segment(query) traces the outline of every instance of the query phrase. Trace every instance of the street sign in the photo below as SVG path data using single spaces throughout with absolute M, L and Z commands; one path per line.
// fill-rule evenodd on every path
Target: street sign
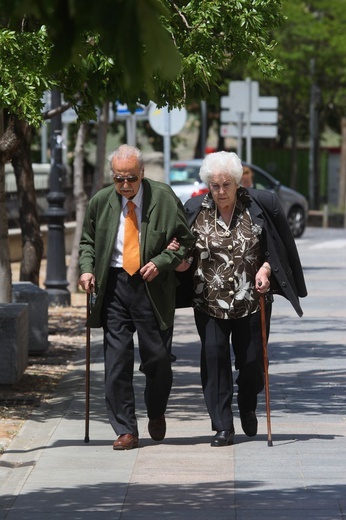
M 158 108 L 156 104 L 152 103 L 149 110 L 149 122 L 154 131 L 160 135 L 165 136 L 172 136 L 178 134 L 183 128 L 186 122 L 187 116 L 186 109 L 184 108 L 181 109 L 175 108 L 169 111 L 167 106 L 162 108 Z
M 262 131 L 255 125 L 276 125 L 278 118 L 277 107 L 278 109 L 278 98 L 271 96 L 264 96 L 260 97 L 258 81 L 248 81 L 231 81 L 228 87 L 229 95 L 221 97 L 221 112 L 220 117 L 221 123 L 234 123 L 239 126 L 240 123 L 243 129 L 242 133 L 246 132 L 246 135 L 250 131 L 252 137 L 263 137 L 268 136 L 272 137 L 277 135 L 276 126 L 273 126 L 269 131 L 268 127 Z M 226 130 L 223 125 L 221 135 L 234 136 L 234 129 Z M 239 135 L 239 130 L 235 132 L 235 136 Z M 244 123 L 251 123 L 250 128 Z
M 251 137 L 256 138 L 277 138 L 277 127 L 270 125 L 251 125 Z M 241 134 L 238 126 L 233 124 L 228 125 L 221 125 L 220 130 L 220 135 L 223 137 L 232 137 L 237 138 L 239 137 L 246 138 L 248 134 L 248 128 L 246 124 L 243 125 L 241 129 Z
M 245 81 L 235 81 L 229 83 L 229 95 L 221 97 L 220 104 L 221 107 L 220 118 L 221 123 L 220 132 L 221 137 L 235 137 L 238 141 L 237 152 L 241 157 L 242 138 L 246 138 L 247 149 L 246 154 L 247 161 L 251 163 L 251 140 L 253 137 L 260 138 L 273 138 L 277 137 L 278 105 L 278 98 L 266 96 L 260 97 L 259 92 L 259 82 L 252 82 L 249 77 Z
M 169 111 L 167 106 L 159 109 L 155 103 L 151 103 L 149 110 L 149 122 L 154 131 L 163 137 L 165 182 L 169 184 L 170 165 L 171 157 L 171 136 L 178 134 L 183 128 L 186 122 L 187 116 L 186 108 L 179 109 L 175 108 Z
M 278 107 L 278 98 L 266 96 L 259 97 L 259 82 L 254 82 L 248 81 L 237 81 L 229 83 L 229 95 L 221 97 L 221 108 L 220 119 L 221 123 L 233 123 L 238 124 L 242 119 L 253 124 L 276 124 L 278 119 L 277 109 Z M 253 128 L 251 125 L 251 134 Z M 239 114 L 243 114 L 242 118 Z
M 258 98 L 258 107 L 259 109 L 276 110 L 278 109 L 278 98 L 273 96 L 263 96 Z
M 146 115 L 147 109 L 147 107 L 138 104 L 138 105 L 134 112 L 131 112 L 128 107 L 127 104 L 122 104 L 118 102 L 116 102 L 116 118 L 120 118 L 129 116 L 133 115 L 140 116 Z
M 278 120 L 278 113 L 275 111 L 259 111 L 255 112 L 250 112 L 250 122 L 253 124 L 276 124 Z M 238 124 L 239 118 L 239 112 L 227 111 L 229 112 L 225 112 L 221 119 L 221 123 L 234 123 Z

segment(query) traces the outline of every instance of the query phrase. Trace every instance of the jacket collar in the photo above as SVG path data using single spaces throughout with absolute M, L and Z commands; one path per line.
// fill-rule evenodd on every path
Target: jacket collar
M 237 191 L 237 199 L 241 201 L 248 209 L 250 213 L 254 223 L 258 225 L 262 228 L 264 224 L 263 212 L 261 208 L 257 203 L 251 193 L 245 188 L 239 187 Z M 214 202 L 209 192 L 207 195 L 200 195 L 190 199 L 186 202 L 185 207 L 185 211 L 187 220 L 190 227 L 195 220 L 202 207 L 206 207 L 213 208 Z

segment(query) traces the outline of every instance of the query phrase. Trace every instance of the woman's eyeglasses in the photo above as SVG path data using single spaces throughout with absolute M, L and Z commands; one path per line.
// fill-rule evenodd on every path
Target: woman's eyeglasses
M 210 185 L 209 186 L 211 191 L 219 192 L 222 188 L 224 192 L 225 192 L 232 188 L 234 184 L 234 182 L 226 182 L 220 186 L 219 184 L 215 183 L 210 183 Z
M 122 176 L 117 175 L 113 176 L 113 178 L 116 183 L 124 183 L 125 181 L 129 183 L 135 183 L 137 180 L 138 182 L 139 177 L 134 175 L 126 176 Z

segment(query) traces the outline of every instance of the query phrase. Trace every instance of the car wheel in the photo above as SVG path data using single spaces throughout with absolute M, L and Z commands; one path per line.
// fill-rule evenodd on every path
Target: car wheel
M 293 236 L 297 238 L 301 237 L 305 229 L 306 222 L 304 209 L 299 206 L 295 206 L 290 209 L 287 217 Z

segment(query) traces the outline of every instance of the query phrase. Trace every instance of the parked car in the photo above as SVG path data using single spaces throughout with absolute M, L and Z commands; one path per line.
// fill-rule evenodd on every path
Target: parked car
M 281 184 L 277 179 L 261 168 L 255 165 L 243 162 L 243 167 L 248 166 L 254 171 L 254 184 L 257 189 L 267 189 L 276 193 L 282 205 L 285 212 L 294 237 L 299 238 L 303 233 L 305 229 L 308 213 L 308 203 L 306 198 L 298 192 Z M 181 200 L 183 204 L 190 198 L 208 192 L 208 187 L 199 179 L 199 171 L 202 163 L 202 159 L 194 159 L 186 161 L 175 161 L 171 163 L 170 172 L 170 183 L 173 190 Z

